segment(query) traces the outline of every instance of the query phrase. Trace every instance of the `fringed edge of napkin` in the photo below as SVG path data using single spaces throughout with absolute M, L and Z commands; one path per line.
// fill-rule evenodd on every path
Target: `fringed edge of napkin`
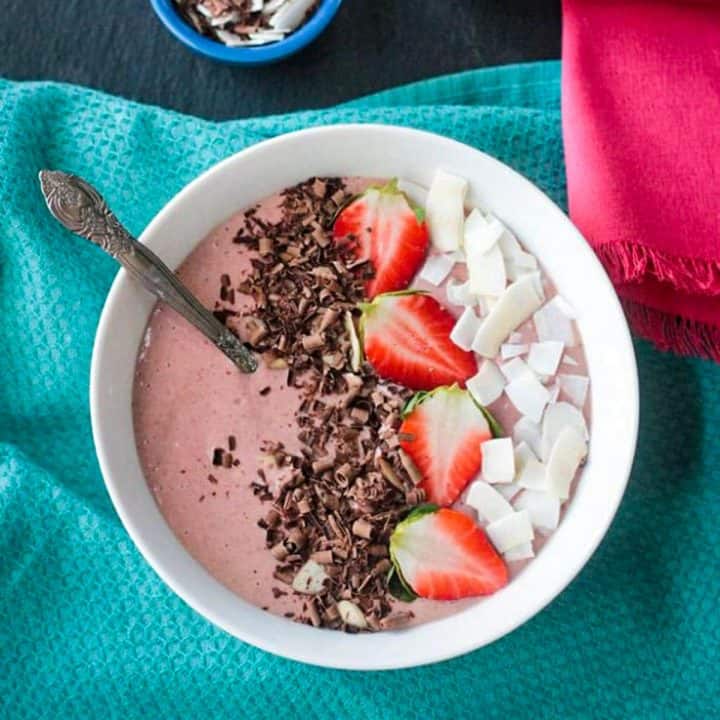
M 623 298 L 622 304 L 631 327 L 639 335 L 649 340 L 659 349 L 665 351 L 672 351 L 684 356 L 697 356 L 720 363 L 720 327 L 668 314 Z
M 692 294 L 711 295 L 720 295 L 720 262 L 694 258 L 689 258 L 671 255 L 637 243 L 625 242 L 609 242 L 593 248 L 615 284 L 638 282 L 650 276 L 660 281 L 668 283 L 678 290 Z

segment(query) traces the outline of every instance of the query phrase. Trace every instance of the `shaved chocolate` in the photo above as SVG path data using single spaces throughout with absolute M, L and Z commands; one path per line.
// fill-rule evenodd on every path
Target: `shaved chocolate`
M 325 339 L 321 334 L 317 333 L 315 334 L 309 335 L 302 337 L 302 343 L 303 347 L 307 352 L 311 352 L 315 350 L 325 346 Z
M 245 213 L 245 223 L 234 240 L 250 249 L 252 272 L 233 288 L 244 295 L 243 310 L 224 314 L 222 320 L 246 342 L 251 343 L 268 368 L 286 371 L 286 386 L 300 389 L 301 396 L 296 414 L 298 453 L 269 443 L 263 449 L 282 472 L 271 480 L 262 471 L 252 486 L 258 497 L 274 503 L 262 520 L 268 550 L 277 562 L 274 578 L 289 585 L 300 567 L 310 559 L 321 565 L 327 577 L 323 590 L 305 603 L 294 619 L 317 626 L 342 628 L 335 604 L 345 598 L 362 610 L 370 629 L 381 629 L 381 621 L 392 614 L 393 602 L 387 591 L 388 542 L 395 525 L 408 511 L 409 500 L 420 494 L 399 453 L 400 410 L 412 394 L 408 389 L 379 379 L 370 365 L 353 361 L 350 336 L 346 324 L 364 298 L 364 281 L 373 275 L 371 264 L 353 258 L 351 246 L 333 242 L 332 225 L 337 209 L 352 197 L 338 178 L 314 178 L 282 191 L 279 221 L 262 221 L 253 207 Z M 231 453 L 221 450 L 219 464 Z M 220 287 L 228 287 L 226 279 L 221 278 Z
M 311 600 L 307 607 L 307 614 L 310 621 L 312 625 L 316 627 L 320 627 L 322 621 L 314 600 Z
M 327 565 L 333 563 L 333 554 L 331 550 L 322 550 L 311 554 L 309 558 L 321 564 Z
M 315 460 L 312 464 L 312 469 L 314 473 L 320 473 L 333 467 L 334 461 L 331 456 L 326 456 Z
M 413 484 L 418 485 L 422 480 L 422 475 L 417 467 L 410 457 L 401 449 L 397 452 L 402 465 Z
M 261 255 L 266 255 L 272 252 L 273 246 L 273 240 L 266 236 L 261 236 L 258 241 L 258 250 Z
M 425 491 L 421 488 L 414 488 L 406 493 L 406 501 L 409 506 L 413 506 L 422 503 L 426 499 Z
M 366 408 L 362 407 L 355 407 L 350 410 L 350 417 L 354 420 L 362 424 L 366 423 L 370 415 L 370 411 Z
M 285 543 L 290 547 L 292 547 L 294 552 L 295 551 L 302 548 L 306 544 L 307 538 L 304 532 L 303 532 L 298 528 L 293 528 L 289 533 Z
M 353 534 L 360 537 L 367 539 L 371 539 L 373 534 L 373 527 L 371 523 L 364 519 L 360 518 L 353 523 L 352 530 Z
M 393 613 L 379 620 L 380 627 L 384 630 L 395 629 L 407 625 L 414 616 L 413 612 L 405 611 Z
M 291 585 L 294 578 L 294 574 L 291 569 L 277 567 L 273 573 L 273 577 L 283 583 L 287 585 Z
M 368 554 L 375 557 L 387 557 L 388 553 L 388 549 L 386 545 L 373 544 L 375 545 L 369 545 L 367 549 Z
M 404 485 L 398 475 L 393 468 L 393 467 L 384 457 L 380 457 L 378 461 L 378 466 L 383 477 L 392 485 L 399 490 L 404 491 Z
M 270 551 L 275 558 L 279 560 L 283 560 L 287 557 L 289 553 L 283 542 L 277 544 L 270 548 Z

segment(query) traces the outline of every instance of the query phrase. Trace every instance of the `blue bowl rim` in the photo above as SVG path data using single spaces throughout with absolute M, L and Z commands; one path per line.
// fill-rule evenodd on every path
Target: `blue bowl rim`
M 172 0 L 150 0 L 152 7 L 166 28 L 181 42 L 196 52 L 221 62 L 250 65 L 275 62 L 301 50 L 312 42 L 324 31 L 340 7 L 342 0 L 320 0 L 320 5 L 308 22 L 282 40 L 260 46 L 243 47 L 233 48 L 201 35 L 182 18 L 174 6 Z

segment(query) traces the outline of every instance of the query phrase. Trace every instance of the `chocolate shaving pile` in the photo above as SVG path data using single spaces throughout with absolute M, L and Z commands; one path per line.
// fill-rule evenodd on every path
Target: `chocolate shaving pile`
M 350 196 L 339 178 L 312 178 L 283 192 L 280 222 L 266 223 L 253 207 L 245 213 L 245 225 L 234 240 L 253 251 L 253 273 L 234 290 L 253 299 L 253 309 L 243 312 L 222 307 L 216 314 L 259 353 L 267 365 L 287 374 L 287 383 L 302 390 L 302 400 L 296 415 L 302 452 L 293 456 L 282 445 L 267 443 L 263 449 L 277 469 L 281 481 L 270 483 L 261 468 L 253 487 L 257 495 L 271 504 L 259 525 L 265 530 L 267 548 L 278 561 L 273 577 L 285 587 L 274 589 L 275 594 L 290 592 L 301 568 L 320 569 L 320 591 L 307 594 L 298 620 L 309 624 L 349 630 L 397 627 L 411 619 L 412 613 L 393 612 L 387 588 L 389 536 L 400 518 L 425 498 L 416 484 L 419 477 L 401 454 L 397 432 L 401 419 L 401 410 L 411 392 L 377 377 L 369 364 L 353 365 L 347 313 L 357 316 L 356 304 L 363 299 L 363 283 L 371 274 L 370 266 L 354 261 L 348 247 L 332 242 L 331 229 L 334 216 Z M 348 623 L 347 602 L 356 605 L 365 621 Z M 224 276 L 220 284 L 220 297 L 228 298 L 229 282 Z

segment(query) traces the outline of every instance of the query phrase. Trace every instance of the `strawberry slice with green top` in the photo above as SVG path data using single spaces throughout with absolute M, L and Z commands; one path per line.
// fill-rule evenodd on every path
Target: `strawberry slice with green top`
M 476 477 L 482 466 L 481 444 L 493 436 L 490 425 L 484 412 L 475 402 L 469 392 L 456 386 L 440 387 L 430 393 L 419 393 L 410 400 L 405 410 L 405 416 L 399 431 L 401 448 L 410 456 L 423 477 L 420 487 L 424 489 L 428 501 L 443 506 L 450 505 L 456 501 L 468 483 Z
M 403 289 L 407 287 L 423 263 L 429 244 L 429 236 L 422 209 L 412 205 L 406 194 L 397 189 L 397 180 L 393 179 L 384 186 L 372 186 L 355 198 L 339 212 L 334 222 L 333 233 L 336 242 L 351 242 L 356 260 L 370 260 L 375 276 L 366 283 L 366 293 L 370 299 L 381 293 Z
M 508 581 L 507 567 L 482 530 L 469 516 L 459 511 L 430 505 L 418 507 L 396 526 L 390 539 L 390 555 L 396 572 L 404 585 L 420 597 L 435 600 L 455 600 L 463 598 L 491 594 L 506 585 Z
M 380 376 L 416 390 L 431 390 L 439 386 L 457 383 L 462 384 L 477 372 L 477 362 L 473 353 L 460 348 L 451 341 L 450 337 L 455 321 L 452 315 L 431 296 L 421 292 L 408 291 L 378 295 L 373 302 L 360 304 L 363 314 L 360 325 L 366 357 Z

